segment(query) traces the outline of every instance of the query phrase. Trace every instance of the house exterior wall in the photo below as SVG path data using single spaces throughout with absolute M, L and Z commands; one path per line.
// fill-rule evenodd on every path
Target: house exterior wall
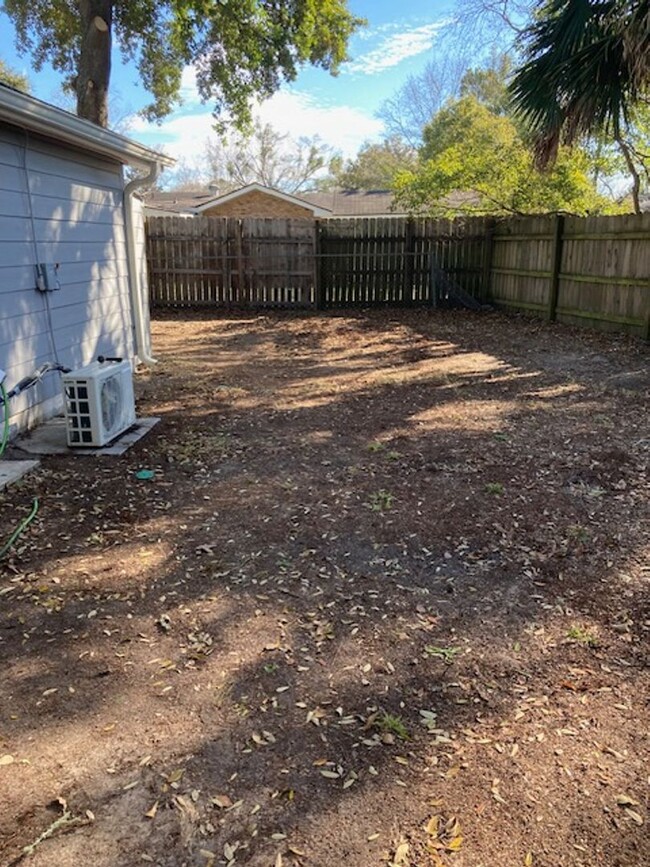
M 313 219 L 313 211 L 282 200 L 274 196 L 257 191 L 252 191 L 229 201 L 202 212 L 202 216 L 235 217 L 286 218 Z
M 122 166 L 39 138 L 11 126 L 0 123 L 0 367 L 7 371 L 7 388 L 45 362 L 56 360 L 73 369 L 88 363 L 99 354 L 117 355 L 133 359 L 134 339 L 124 223 Z M 60 376 L 51 372 L 34 388 L 14 399 L 11 406 L 12 430 L 28 427 L 61 409 Z M 36 289 L 35 263 L 57 263 L 61 289 L 44 295 Z

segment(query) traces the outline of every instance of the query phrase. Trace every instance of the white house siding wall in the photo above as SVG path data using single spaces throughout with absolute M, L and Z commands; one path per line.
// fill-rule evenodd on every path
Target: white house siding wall
M 44 362 L 57 360 L 73 369 L 88 363 L 100 354 L 133 358 L 134 343 L 124 223 L 122 166 L 31 135 L 17 128 L 0 124 L 0 367 L 7 371 L 6 383 L 9 388 Z M 12 428 L 25 428 L 53 414 L 62 407 L 60 374 L 50 373 L 34 388 L 11 401 Z M 59 263 L 58 273 L 61 289 L 44 295 L 36 289 L 35 263 Z M 46 301 L 50 302 L 52 329 L 48 324 Z

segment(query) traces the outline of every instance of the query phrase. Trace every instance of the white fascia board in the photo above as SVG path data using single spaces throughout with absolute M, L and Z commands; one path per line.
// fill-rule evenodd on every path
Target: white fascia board
M 158 152 L 152 150 L 132 140 L 8 87 L 0 85 L 0 120 L 39 135 L 45 136 L 83 150 L 92 152 L 138 168 L 148 168 L 155 163 L 161 166 L 170 167 L 176 163 L 174 159 Z

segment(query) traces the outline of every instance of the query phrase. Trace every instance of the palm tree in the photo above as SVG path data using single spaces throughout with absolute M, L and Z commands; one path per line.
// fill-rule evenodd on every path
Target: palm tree
M 531 129 L 536 142 L 537 164 L 542 168 L 554 163 L 560 143 L 572 144 L 580 137 L 602 133 L 616 141 L 632 175 L 635 211 L 639 212 L 640 177 L 634 159 L 629 142 L 624 140 L 624 132 L 630 121 L 634 106 L 646 100 L 650 83 L 650 0 L 546 0 L 538 6 L 534 21 L 524 32 L 521 38 L 525 61 L 513 78 L 510 88 L 515 109 Z

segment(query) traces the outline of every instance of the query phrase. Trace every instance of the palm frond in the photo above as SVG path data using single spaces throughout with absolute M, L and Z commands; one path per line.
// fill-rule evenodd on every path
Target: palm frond
M 525 61 L 510 83 L 514 109 L 529 127 L 536 141 L 537 160 L 541 168 L 553 163 L 560 143 L 572 143 L 582 135 L 605 130 L 617 138 L 622 124 L 628 120 L 631 108 L 646 88 L 650 79 L 648 44 L 650 37 L 650 0 L 550 0 L 541 5 L 535 21 L 522 37 Z

